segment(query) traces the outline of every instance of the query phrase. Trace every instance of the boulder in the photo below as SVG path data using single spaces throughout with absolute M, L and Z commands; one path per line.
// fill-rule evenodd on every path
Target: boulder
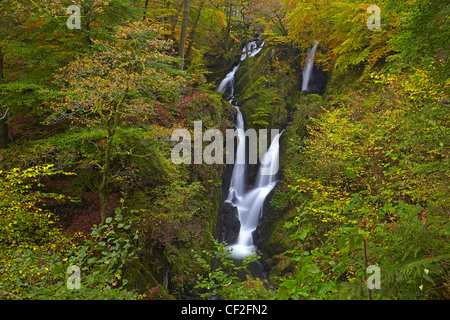
M 221 230 L 219 230 L 219 242 L 225 242 L 228 244 L 232 244 L 236 242 L 238 238 L 239 233 L 241 224 L 240 223 L 238 214 L 238 210 L 236 206 L 229 202 L 224 202 L 222 209 L 221 215 L 222 221 L 221 226 Z

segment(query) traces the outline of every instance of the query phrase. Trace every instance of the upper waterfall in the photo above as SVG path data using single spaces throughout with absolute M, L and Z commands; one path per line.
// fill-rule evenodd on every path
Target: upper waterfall
M 240 63 L 233 67 L 233 68 L 220 83 L 216 91 L 220 91 L 229 96 L 232 97 L 234 94 L 235 75 L 240 66 Z M 259 47 L 256 41 L 250 41 L 244 48 L 241 54 L 240 62 L 244 61 L 248 57 L 252 57 L 257 55 L 262 49 L 265 44 L 264 40 Z
M 240 65 L 241 64 L 238 64 L 231 70 L 221 82 L 217 90 L 229 95 L 229 96 L 233 96 L 234 94 L 234 78 L 237 71 Z

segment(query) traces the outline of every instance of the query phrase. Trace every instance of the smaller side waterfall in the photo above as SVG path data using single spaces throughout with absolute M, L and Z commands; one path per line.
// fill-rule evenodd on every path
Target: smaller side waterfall
M 303 76 L 302 91 L 308 91 L 309 85 L 309 83 L 311 79 L 314 63 L 316 53 L 319 42 L 320 41 L 314 40 L 314 45 L 310 51 L 306 56 L 305 67 L 304 65 Z

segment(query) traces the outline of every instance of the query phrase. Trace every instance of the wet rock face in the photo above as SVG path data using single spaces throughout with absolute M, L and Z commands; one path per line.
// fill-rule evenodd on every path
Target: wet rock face
M 312 78 L 309 85 L 309 93 L 312 94 L 324 95 L 325 92 L 327 87 L 328 81 L 328 73 L 322 70 L 315 65 L 314 64 Z
M 229 244 L 236 243 L 240 228 L 240 222 L 238 216 L 238 211 L 236 207 L 230 203 L 224 201 L 228 195 L 233 167 L 232 165 L 227 165 L 224 169 L 222 177 L 222 199 L 219 210 L 217 224 L 217 235 L 218 241 L 222 243 L 225 242 Z
M 266 260 L 275 254 L 282 253 L 278 251 L 282 248 L 280 247 L 273 247 L 270 242 L 270 238 L 273 231 L 274 222 L 277 217 L 277 212 L 270 206 L 270 201 L 273 196 L 274 190 L 268 195 L 264 205 L 264 214 L 262 217 L 259 225 L 253 234 L 254 242 L 261 252 Z
M 219 236 L 221 242 L 225 242 L 229 244 L 234 244 L 237 240 L 240 228 L 240 223 L 238 215 L 238 211 L 237 207 L 232 204 L 228 202 L 225 202 L 222 207 L 221 218 L 222 216 L 222 227 L 220 231 Z

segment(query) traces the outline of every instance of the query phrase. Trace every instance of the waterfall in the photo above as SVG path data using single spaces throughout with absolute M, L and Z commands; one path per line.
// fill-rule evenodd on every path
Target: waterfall
M 230 97 L 234 97 L 234 78 L 236 73 L 240 66 L 240 62 L 239 64 L 233 67 L 233 68 L 226 76 L 221 82 L 216 90 L 222 92 Z M 245 60 L 248 57 L 252 57 L 257 55 L 262 49 L 265 43 L 263 40 L 262 44 L 258 47 L 258 46 L 256 41 L 250 41 L 247 45 L 243 50 L 241 56 L 241 62 Z
M 229 95 L 231 98 L 234 94 L 234 77 L 240 65 L 239 63 L 238 65 L 234 67 L 232 71 L 227 74 L 225 78 L 221 81 L 217 90 Z
M 314 63 L 316 53 L 318 44 L 319 44 L 319 41 L 315 40 L 314 45 L 310 51 L 306 56 L 305 67 L 304 65 L 303 76 L 302 91 L 308 91 L 309 85 L 309 83 L 311 79 Z
M 272 143 L 262 159 L 258 172 L 255 186 L 252 190 L 247 190 L 246 179 L 246 167 L 245 158 L 247 146 L 245 136 L 245 127 L 242 114 L 238 106 L 232 102 L 229 103 L 237 110 L 237 115 L 235 124 L 238 135 L 238 144 L 236 150 L 235 163 L 232 174 L 228 197 L 226 201 L 232 203 L 238 210 L 238 217 L 241 225 L 236 243 L 229 246 L 231 252 L 231 256 L 239 259 L 244 258 L 252 254 L 256 251 L 256 247 L 253 242 L 253 233 L 256 229 L 263 212 L 264 203 L 266 198 L 273 189 L 277 183 L 276 174 L 278 170 L 279 160 L 279 140 L 282 133 L 272 138 Z M 222 81 L 217 90 L 230 95 L 231 102 L 234 94 L 234 77 L 240 65 L 239 63 Z M 251 41 L 243 50 L 241 57 L 241 62 L 247 58 L 257 55 L 262 49 L 264 42 L 258 47 L 255 41 Z
M 255 187 L 247 192 L 237 201 L 233 203 L 238 209 L 241 226 L 238 237 L 237 243 L 228 247 L 232 250 L 232 257 L 237 258 L 243 258 L 252 254 L 257 249 L 253 242 L 253 233 L 257 228 L 263 213 L 263 208 L 266 198 L 276 185 L 277 181 L 276 174 L 278 170 L 279 152 L 279 140 L 282 134 L 281 132 L 273 140 L 263 159 L 258 171 Z
M 236 120 L 236 126 L 238 137 L 238 144 L 236 149 L 235 162 L 231 179 L 230 187 L 228 196 L 227 201 L 233 203 L 240 200 L 243 196 L 245 191 L 246 179 L 246 166 L 245 162 L 246 150 L 246 139 L 244 129 L 244 125 L 243 116 L 238 106 L 234 106 L 238 112 Z
M 247 46 L 243 49 L 243 53 L 241 55 L 241 61 L 243 61 L 248 57 L 246 56 L 251 57 L 256 56 L 262 49 L 265 44 L 264 40 L 261 45 L 258 47 L 256 42 L 254 41 L 250 42 L 249 42 Z

